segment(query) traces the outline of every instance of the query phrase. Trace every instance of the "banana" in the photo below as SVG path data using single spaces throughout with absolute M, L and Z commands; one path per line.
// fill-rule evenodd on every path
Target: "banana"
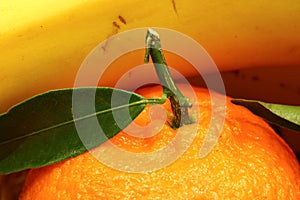
M 300 4 L 298 0 L 276 1 L 241 0 L 237 2 L 230 2 L 223 0 L 218 1 L 190 0 L 183 1 L 175 0 L 163 1 L 159 0 L 145 1 L 132 0 L 128 1 L 93 0 L 89 1 L 75 0 L 66 3 L 56 0 L 51 1 L 17 0 L 12 1 L 4 0 L 0 2 L 1 21 L 0 26 L 0 61 L 1 65 L 0 82 L 0 113 L 5 111 L 13 105 L 36 94 L 52 89 L 68 87 L 72 87 L 77 72 L 83 60 L 96 45 L 113 35 L 120 32 L 141 27 L 162 27 L 176 30 L 190 36 L 205 48 L 214 60 L 221 71 L 253 67 L 300 66 Z M 103 80 L 103 84 L 109 86 L 114 84 L 114 77 L 123 73 L 122 67 L 112 69 Z M 184 76 L 195 76 L 193 71 L 176 64 L 176 60 L 171 57 L 167 61 L 175 64 L 175 68 L 184 72 Z M 133 66 L 141 63 L 139 58 L 126 60 Z

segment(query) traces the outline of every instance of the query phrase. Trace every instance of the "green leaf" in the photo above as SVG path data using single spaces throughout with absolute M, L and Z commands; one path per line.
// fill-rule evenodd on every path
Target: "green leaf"
M 67 89 L 50 91 L 46 93 L 36 96 L 13 107 L 6 113 L 0 116 L 0 173 L 5 174 L 29 168 L 35 168 L 51 164 L 80 154 L 99 145 L 115 135 L 121 130 L 125 128 L 144 108 L 148 101 L 141 96 L 134 93 L 116 89 L 108 88 L 79 88 L 75 89 Z
M 286 128 L 298 131 L 300 131 L 300 106 L 296 106 L 277 104 L 267 103 L 259 101 L 251 100 L 238 99 L 234 99 L 233 98 L 232 103 L 239 105 L 245 106 L 247 108 L 255 114 L 263 118 L 269 122 Z

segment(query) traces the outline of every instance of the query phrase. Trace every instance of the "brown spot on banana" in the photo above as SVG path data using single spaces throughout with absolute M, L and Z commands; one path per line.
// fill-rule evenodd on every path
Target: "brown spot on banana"
M 173 9 L 176 14 L 177 15 L 178 15 L 177 8 L 175 0 L 172 0 L 172 3 Z
M 120 14 L 118 17 L 121 22 L 126 25 L 127 23 L 127 22 L 124 17 L 123 18 Z
M 114 27 L 117 27 L 115 28 L 120 29 L 120 25 L 115 21 L 112 22 L 114 23 L 112 23 Z

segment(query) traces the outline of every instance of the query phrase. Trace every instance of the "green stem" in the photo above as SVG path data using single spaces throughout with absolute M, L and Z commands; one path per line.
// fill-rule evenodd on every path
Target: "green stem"
M 164 57 L 162 51 L 160 40 L 158 33 L 151 29 L 148 29 L 146 37 L 146 50 L 144 63 L 149 63 L 149 59 L 150 55 L 154 64 L 156 72 L 161 83 L 163 87 L 163 94 L 169 98 L 174 116 L 173 125 L 177 129 L 180 125 L 193 123 L 189 116 L 188 112 L 188 108 L 192 106 L 188 98 L 184 96 L 175 84 L 172 77 Z

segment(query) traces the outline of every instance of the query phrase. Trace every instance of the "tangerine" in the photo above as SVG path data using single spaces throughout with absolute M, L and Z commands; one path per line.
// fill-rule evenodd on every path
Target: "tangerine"
M 200 108 L 197 130 L 194 138 L 186 151 L 173 162 L 159 169 L 143 173 L 129 172 L 111 167 L 95 158 L 94 153 L 104 155 L 112 161 L 122 160 L 122 156 L 113 153 L 109 154 L 112 149 L 112 145 L 127 152 L 136 153 L 141 155 L 157 151 L 170 143 L 180 131 L 190 134 L 195 130 L 195 124 L 185 125 L 174 131 L 166 122 L 159 128 L 158 133 L 152 135 L 153 127 L 144 129 L 142 133 L 146 137 L 137 137 L 122 131 L 109 141 L 91 151 L 55 164 L 31 170 L 28 175 L 22 192 L 20 196 L 20 200 L 45 199 L 83 199 L 87 200 L 96 199 L 252 199 L 300 199 L 300 165 L 292 151 L 289 147 L 263 119 L 254 115 L 244 107 L 232 104 L 229 97 L 226 97 L 226 116 L 221 133 L 212 151 L 203 157 L 199 156 L 199 151 L 202 147 L 211 121 L 211 102 L 209 93 L 207 89 L 193 87 L 197 97 L 192 106 Z M 145 110 L 134 120 L 135 123 L 144 126 L 155 121 L 149 114 L 151 110 L 148 105 Z M 143 88 L 137 92 L 147 97 L 161 97 L 161 86 Z M 172 147 L 175 153 L 182 143 L 177 143 Z M 144 167 L 143 163 L 128 160 L 139 167 Z M 185 86 L 179 85 L 185 96 L 191 96 L 185 91 Z M 170 110 L 170 106 L 167 102 L 164 106 Z M 190 136 L 185 134 L 183 140 Z M 161 159 L 154 158 L 156 163 Z M 152 133 L 147 135 L 147 131 Z

